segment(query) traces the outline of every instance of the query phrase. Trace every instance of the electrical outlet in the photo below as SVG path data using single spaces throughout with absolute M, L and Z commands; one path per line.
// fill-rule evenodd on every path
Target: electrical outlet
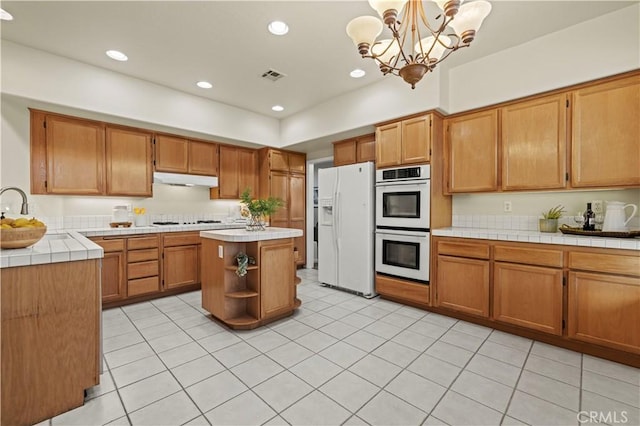
M 220 258 L 224 258 L 224 247 L 221 245 L 219 245 L 218 248 L 218 257 Z
M 512 212 L 512 202 L 510 201 L 504 201 L 504 212 Z
M 604 214 L 604 202 L 601 200 L 595 200 L 593 201 L 592 202 L 592 211 L 596 214 Z

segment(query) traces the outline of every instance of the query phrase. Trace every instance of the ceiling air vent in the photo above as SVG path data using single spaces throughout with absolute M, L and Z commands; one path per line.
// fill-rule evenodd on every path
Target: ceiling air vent
M 286 75 L 275 70 L 271 69 L 270 69 L 263 73 L 261 77 L 275 82 L 276 81 L 286 76 Z

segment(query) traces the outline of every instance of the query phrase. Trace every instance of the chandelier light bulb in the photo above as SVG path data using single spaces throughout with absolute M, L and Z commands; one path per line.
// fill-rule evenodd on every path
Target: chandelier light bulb
M 472 2 L 463 4 L 454 18 L 449 24 L 460 38 L 464 44 L 469 44 L 475 37 L 475 35 L 490 12 L 492 7 L 489 2 L 482 0 Z

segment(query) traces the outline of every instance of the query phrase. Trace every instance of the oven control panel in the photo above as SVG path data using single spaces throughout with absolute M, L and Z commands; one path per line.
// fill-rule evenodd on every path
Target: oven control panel
M 430 179 L 430 165 L 421 165 L 419 166 L 409 167 L 389 169 L 377 170 L 376 175 L 376 182 L 386 182 L 407 180 Z

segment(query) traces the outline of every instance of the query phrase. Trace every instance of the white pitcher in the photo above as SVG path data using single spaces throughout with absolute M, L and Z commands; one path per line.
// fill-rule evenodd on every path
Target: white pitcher
M 624 232 L 628 231 L 627 224 L 636 213 L 637 211 L 637 205 L 631 204 L 624 204 L 623 202 L 613 201 L 608 201 L 607 205 L 605 218 L 602 230 L 606 232 Z M 625 214 L 626 213 L 625 209 L 630 207 L 634 210 L 628 218 L 627 218 Z

